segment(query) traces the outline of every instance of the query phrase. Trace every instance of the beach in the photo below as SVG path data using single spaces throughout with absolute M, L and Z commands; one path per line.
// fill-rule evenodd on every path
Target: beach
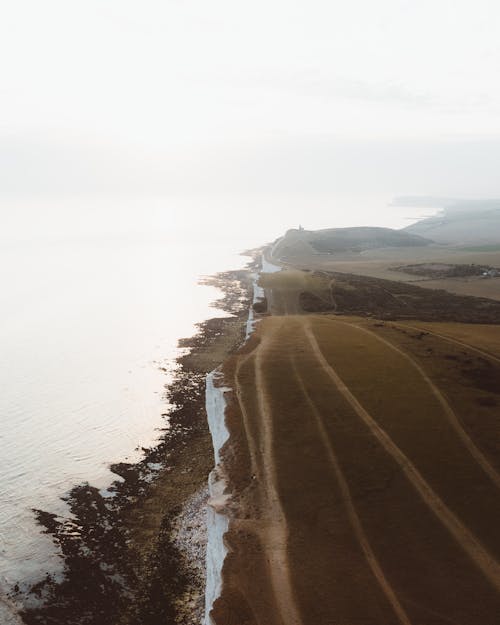
M 166 392 L 166 398 L 171 408 L 164 416 L 165 428 L 157 445 L 143 451 L 143 456 L 138 463 L 116 463 L 110 468 L 120 478 L 106 489 L 111 496 L 103 497 L 99 490 L 89 485 L 78 485 L 69 492 L 68 501 L 71 516 L 66 518 L 46 511 L 38 511 L 38 520 L 58 545 L 64 556 L 64 576 L 62 581 L 50 576 L 32 588 L 31 596 L 40 598 L 43 602 L 21 612 L 25 623 L 78 623 L 90 619 L 97 623 L 148 623 L 160 618 L 173 619 L 184 625 L 199 623 L 205 611 L 205 570 L 207 480 L 214 463 L 212 441 L 206 420 L 205 405 L 206 376 L 244 341 L 252 285 L 250 269 L 216 275 L 207 282 L 223 291 L 223 298 L 214 304 L 227 316 L 210 319 L 199 324 L 197 333 L 192 338 L 180 340 L 181 353 Z

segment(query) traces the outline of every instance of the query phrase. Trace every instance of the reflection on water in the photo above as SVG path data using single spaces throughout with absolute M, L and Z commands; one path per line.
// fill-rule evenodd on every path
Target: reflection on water
M 136 446 L 151 444 L 165 408 L 161 397 L 165 376 L 158 369 L 158 363 L 174 356 L 178 337 L 192 335 L 194 323 L 215 314 L 209 303 L 217 294 L 213 289 L 197 286 L 198 275 L 243 265 L 244 260 L 221 249 L 189 248 L 157 241 L 122 241 L 103 240 L 74 243 L 5 244 L 0 251 L 0 386 L 0 590 L 18 580 L 32 578 L 58 567 L 58 559 L 48 538 L 33 524 L 33 506 L 56 512 L 64 508 L 59 498 L 74 484 L 86 480 L 101 488 L 113 479 L 107 467 L 110 462 L 137 457 Z

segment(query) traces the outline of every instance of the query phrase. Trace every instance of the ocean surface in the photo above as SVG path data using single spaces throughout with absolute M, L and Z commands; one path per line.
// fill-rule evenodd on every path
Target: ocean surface
M 139 458 L 137 446 L 148 446 L 156 440 L 166 406 L 161 394 L 169 377 L 158 368 L 173 363 L 178 338 L 194 334 L 194 324 L 218 313 L 209 305 L 220 293 L 213 288 L 197 285 L 200 275 L 243 266 L 245 259 L 220 246 L 194 247 L 170 240 L 126 237 L 121 239 L 97 238 L 81 240 L 59 240 L 3 243 L 0 253 L 0 571 L 0 589 L 4 592 L 17 581 L 35 580 L 48 571 L 58 570 L 61 564 L 50 539 L 35 526 L 32 508 L 64 513 L 64 504 L 60 498 L 74 485 L 85 481 L 104 489 L 114 478 L 107 466 L 112 462 Z

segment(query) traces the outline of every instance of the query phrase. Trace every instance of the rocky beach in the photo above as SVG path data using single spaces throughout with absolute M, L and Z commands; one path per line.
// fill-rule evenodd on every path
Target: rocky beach
M 14 604 L 24 606 L 20 613 L 25 624 L 77 625 L 90 624 L 151 625 L 160 621 L 191 625 L 200 623 L 205 609 L 206 504 L 208 496 L 207 480 L 214 463 L 212 441 L 207 423 L 205 408 L 206 376 L 243 343 L 251 301 L 253 262 L 246 269 L 224 273 L 205 279 L 203 283 L 218 287 L 224 296 L 213 305 L 229 316 L 212 318 L 200 324 L 195 335 L 178 343 L 183 352 L 177 359 L 171 383 L 165 388 L 165 399 L 169 407 L 163 416 L 164 427 L 159 444 L 143 451 L 143 458 L 135 464 L 117 463 L 110 467 L 118 477 L 104 492 L 87 483 L 76 485 L 65 498 L 70 515 L 62 517 L 45 510 L 35 510 L 38 522 L 63 554 L 64 570 L 62 578 L 47 573 L 46 577 L 31 588 L 27 596 L 15 587 L 9 600 Z

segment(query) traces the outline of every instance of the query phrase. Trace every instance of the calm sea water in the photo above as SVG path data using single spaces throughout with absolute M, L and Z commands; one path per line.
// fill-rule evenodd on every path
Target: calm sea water
M 0 587 L 4 590 L 18 580 L 35 579 L 48 570 L 56 570 L 60 564 L 51 542 L 34 524 L 32 507 L 58 512 L 64 510 L 60 497 L 73 485 L 86 480 L 99 487 L 107 487 L 113 478 L 108 468 L 109 462 L 137 458 L 136 446 L 151 444 L 156 439 L 165 405 L 161 395 L 167 377 L 157 367 L 175 357 L 178 338 L 193 334 L 193 324 L 215 314 L 209 304 L 220 294 L 214 289 L 196 285 L 200 275 L 243 265 L 244 259 L 223 246 L 191 247 L 171 241 L 126 238 L 119 240 L 93 238 L 77 241 L 5 243 L 0 252 L 0 477 Z

